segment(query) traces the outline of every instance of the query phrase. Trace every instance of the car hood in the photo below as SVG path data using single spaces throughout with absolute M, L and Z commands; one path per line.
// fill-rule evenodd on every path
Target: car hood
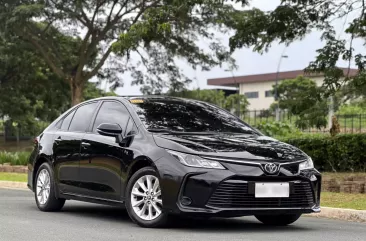
M 294 161 L 308 158 L 306 154 L 297 148 L 269 137 L 256 135 L 224 135 L 220 134 L 214 135 L 179 135 L 153 134 L 156 144 L 160 147 L 172 150 L 199 155 L 250 160 L 271 160 L 279 162 L 292 160 Z

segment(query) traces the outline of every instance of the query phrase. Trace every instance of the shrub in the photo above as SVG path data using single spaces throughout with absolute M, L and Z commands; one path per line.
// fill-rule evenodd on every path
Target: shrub
M 366 114 L 366 108 L 360 104 L 354 103 L 352 104 L 346 104 L 341 106 L 337 112 L 338 115 L 355 115 Z
M 259 130 L 265 135 L 273 137 L 280 136 L 284 137 L 289 135 L 300 134 L 301 134 L 300 130 L 291 124 L 286 122 L 278 122 L 275 121 L 271 122 L 261 122 L 255 125 L 255 127 Z
M 306 135 L 297 138 L 291 137 L 279 138 L 283 141 L 299 148 L 310 156 L 311 156 L 317 169 L 321 171 L 328 171 L 335 172 L 337 171 L 366 172 L 366 134 L 343 134 L 333 137 L 326 135 L 314 135 L 316 136 Z
M 27 165 L 30 154 L 29 152 L 9 152 L 3 151 L 5 152 L 0 152 L 0 164 L 9 163 L 12 165 Z

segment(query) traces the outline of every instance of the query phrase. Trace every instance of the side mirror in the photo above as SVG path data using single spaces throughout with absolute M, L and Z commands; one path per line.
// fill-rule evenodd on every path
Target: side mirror
M 101 135 L 107 136 L 116 137 L 120 136 L 122 133 L 122 129 L 119 124 L 103 123 L 97 127 L 97 132 Z

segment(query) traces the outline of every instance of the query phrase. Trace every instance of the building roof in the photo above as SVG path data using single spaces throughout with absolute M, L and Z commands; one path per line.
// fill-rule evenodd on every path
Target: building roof
M 208 86 L 209 85 L 228 86 L 232 86 L 239 83 L 253 83 L 260 82 L 275 81 L 277 77 L 277 72 L 272 72 L 274 73 L 268 73 L 252 75 L 239 76 L 235 76 L 220 78 L 208 79 L 207 82 Z M 296 78 L 297 76 L 301 75 L 309 77 L 321 77 L 325 75 L 322 73 L 305 73 L 304 70 L 296 70 L 292 71 L 278 72 L 278 78 L 279 80 Z M 357 74 L 358 70 L 356 69 L 350 69 L 350 73 L 349 71 L 350 76 L 353 76 Z M 341 68 L 346 76 L 348 72 L 348 68 Z

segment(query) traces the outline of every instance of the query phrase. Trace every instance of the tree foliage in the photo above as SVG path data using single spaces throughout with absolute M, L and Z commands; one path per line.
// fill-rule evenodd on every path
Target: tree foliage
M 176 60 L 184 60 L 195 69 L 200 65 L 203 70 L 207 70 L 224 62 L 233 63 L 228 50 L 215 35 L 213 31 L 225 33 L 229 30 L 229 18 L 238 12 L 230 3 L 240 1 L 203 0 L 50 0 L 0 0 L 0 35 L 4 35 L 10 30 L 16 33 L 21 40 L 30 44 L 39 54 L 52 71 L 69 85 L 71 90 L 72 104 L 78 104 L 82 99 L 82 93 L 88 80 L 94 77 L 108 79 L 114 88 L 122 85 L 121 74 L 129 71 L 135 84 L 145 85 L 142 90 L 146 93 L 160 92 L 166 86 L 173 86 L 180 89 L 190 81 L 176 64 Z M 204 48 L 198 44 L 200 40 L 208 45 Z M 106 62 L 107 67 L 102 69 Z
M 54 74 L 50 70 L 42 58 L 33 51 L 29 44 L 25 43 L 14 37 L 8 39 L 0 38 L 0 53 L 0 117 L 7 117 L 23 126 L 34 126 L 38 120 L 49 121 L 55 118 L 63 111 L 67 109 L 69 105 L 68 93 L 68 86 Z
M 11 127 L 13 122 L 21 127 L 23 131 L 36 130 L 40 128 L 44 128 L 47 123 L 53 120 L 70 107 L 71 102 L 69 97 L 70 93 L 69 85 L 56 75 L 52 71 L 39 53 L 27 42 L 21 40 L 15 35 L 9 34 L 5 37 L 0 38 L 0 119 L 6 117 L 9 121 Z M 106 95 L 112 95 L 115 93 L 106 93 L 98 88 L 95 83 L 86 83 L 86 87 L 83 94 L 83 100 L 94 98 Z M 70 53 L 73 46 L 66 45 L 64 51 Z M 69 54 L 70 60 L 73 56 Z M 44 126 L 38 124 L 43 122 Z
M 292 115 L 296 115 L 298 118 L 296 121 L 296 126 L 303 129 L 311 127 L 315 127 L 320 128 L 326 126 L 327 122 L 328 107 L 326 99 L 321 100 L 320 96 L 322 88 L 318 87 L 314 81 L 310 79 L 300 76 L 294 79 L 282 80 L 278 86 L 278 104 L 280 109 L 285 109 L 289 111 Z
M 243 47 L 252 47 L 256 51 L 261 52 L 265 51 L 275 42 L 288 44 L 292 42 L 303 38 L 312 31 L 316 30 L 322 32 L 321 40 L 325 43 L 324 47 L 317 50 L 317 55 L 314 61 L 312 61 L 306 69 L 309 72 L 321 72 L 325 74 L 324 87 L 323 93 L 325 97 L 332 95 L 344 86 L 349 86 L 349 89 L 358 95 L 365 95 L 366 77 L 366 55 L 362 52 L 356 52 L 352 45 L 357 38 L 365 42 L 366 30 L 365 0 L 340 0 L 336 1 L 332 0 L 282 0 L 278 6 L 272 11 L 265 12 L 258 9 L 250 9 L 244 14 L 238 14 L 233 17 L 232 26 L 237 30 L 230 40 L 230 46 L 232 50 Z M 358 75 L 352 76 L 349 70 L 345 72 L 336 66 L 337 61 L 341 59 L 349 62 L 349 67 L 353 61 L 359 70 Z M 332 24 L 335 19 L 344 19 L 344 32 L 340 38 L 341 34 L 336 32 Z
M 239 113 L 238 112 L 239 109 L 241 114 L 242 114 L 246 112 L 249 105 L 249 103 L 245 95 L 236 94 L 232 94 L 226 97 L 224 104 L 225 102 L 224 108 L 225 108 L 230 111 L 235 113 Z

